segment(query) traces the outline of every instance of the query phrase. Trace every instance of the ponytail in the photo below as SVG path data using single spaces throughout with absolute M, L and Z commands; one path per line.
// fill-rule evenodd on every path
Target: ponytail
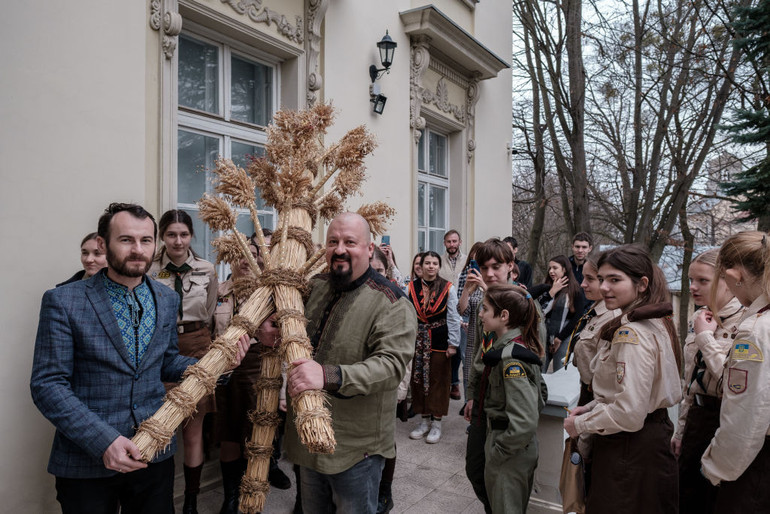
M 499 316 L 502 310 L 507 310 L 509 314 L 508 328 L 519 327 L 525 346 L 541 358 L 544 356 L 544 348 L 540 340 L 538 331 L 539 319 L 538 311 L 534 300 L 527 290 L 517 285 L 509 284 L 492 284 L 486 291 L 485 298 L 492 308 L 495 316 Z

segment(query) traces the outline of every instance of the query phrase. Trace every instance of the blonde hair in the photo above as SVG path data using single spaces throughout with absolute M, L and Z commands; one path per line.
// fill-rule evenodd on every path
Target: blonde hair
M 720 274 L 729 269 L 740 266 L 753 278 L 761 281 L 763 293 L 770 298 L 770 244 L 766 233 L 759 231 L 744 231 L 729 237 L 720 248 L 715 268 L 716 272 Z M 712 286 L 712 295 L 715 288 L 716 281 Z

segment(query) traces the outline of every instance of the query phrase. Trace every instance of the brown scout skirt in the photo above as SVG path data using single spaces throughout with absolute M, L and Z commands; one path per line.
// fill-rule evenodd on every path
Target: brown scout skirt
M 233 372 L 227 384 L 218 386 L 216 390 L 216 407 L 215 438 L 216 442 L 227 441 L 243 445 L 251 437 L 252 429 L 252 424 L 248 417 L 248 412 L 256 407 L 257 394 L 254 387 L 260 377 L 261 369 L 261 345 L 253 342 L 241 363 Z
M 613 513 L 634 514 L 661 514 L 678 512 L 678 472 L 676 460 L 670 449 L 670 442 L 673 432 L 673 425 L 665 409 L 658 409 L 646 417 L 643 428 L 636 432 L 625 432 L 604 436 L 594 436 L 591 475 L 591 486 L 586 503 L 586 512 L 593 514 Z
M 425 394 L 422 381 L 417 381 L 414 371 L 414 366 L 411 380 L 412 408 L 416 414 L 431 415 L 438 417 L 444 416 L 448 413 L 451 376 L 451 360 L 444 351 L 432 351 L 430 359 L 429 386 L 427 395 Z
M 680 513 L 704 514 L 712 512 L 718 489 L 710 483 L 701 473 L 701 458 L 709 445 L 719 425 L 720 405 L 721 401 L 714 396 L 696 395 L 687 413 L 685 428 L 682 438 L 681 452 L 678 459 L 679 469 L 679 501 Z
M 767 436 L 762 448 L 752 463 L 737 480 L 729 482 L 722 482 L 718 489 L 716 504 L 713 511 L 722 514 L 766 513 L 770 512 L 770 487 L 768 487 L 768 478 L 770 474 L 770 436 Z

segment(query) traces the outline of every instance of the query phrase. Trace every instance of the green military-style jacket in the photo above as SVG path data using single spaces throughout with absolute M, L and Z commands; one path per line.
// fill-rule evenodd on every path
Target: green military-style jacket
M 506 426 L 501 433 L 495 433 L 494 445 L 506 455 L 525 447 L 530 443 L 537 429 L 539 417 L 547 399 L 547 388 L 541 376 L 541 362 L 538 356 L 531 351 L 520 341 L 521 331 L 516 327 L 495 340 L 483 358 L 485 366 L 489 368 L 483 408 L 491 427 Z
M 397 388 L 414 353 L 417 327 L 417 320 L 414 308 L 398 287 L 370 269 L 344 292 L 337 292 L 332 288 L 326 275 L 320 275 L 312 281 L 312 292 L 305 306 L 305 315 L 308 320 L 307 334 L 315 348 L 314 360 L 323 365 L 327 379 L 336 382 L 325 387 L 330 391 L 329 404 L 337 447 L 333 454 L 311 454 L 300 442 L 294 422 L 294 414 L 290 401 L 285 440 L 285 448 L 290 461 L 324 474 L 334 474 L 347 470 L 369 455 L 381 455 L 388 459 L 395 456 L 394 437 Z

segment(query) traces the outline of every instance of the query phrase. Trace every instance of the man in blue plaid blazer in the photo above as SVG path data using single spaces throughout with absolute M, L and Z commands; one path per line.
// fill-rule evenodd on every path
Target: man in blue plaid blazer
M 154 254 L 157 229 L 154 218 L 140 206 L 132 204 L 111 204 L 99 221 L 99 246 L 106 251 L 108 266 L 87 280 L 75 282 L 46 292 L 42 301 L 31 380 L 32 396 L 37 408 L 57 427 L 47 470 L 56 476 L 57 497 L 64 512 L 115 513 L 119 504 L 123 513 L 173 513 L 174 441 L 148 465 L 140 461 L 140 451 L 130 440 L 139 424 L 161 406 L 165 391 L 163 382 L 178 382 L 184 370 L 197 360 L 178 355 L 176 322 L 179 297 L 176 292 L 146 277 Z M 243 337 L 239 357 L 245 354 Z

